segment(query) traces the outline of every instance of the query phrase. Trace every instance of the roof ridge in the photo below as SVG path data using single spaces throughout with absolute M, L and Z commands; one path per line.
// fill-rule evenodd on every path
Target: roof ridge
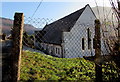
M 74 11 L 74 12 L 63 17 L 49 24 L 48 25 L 52 24 L 63 19 L 72 15 L 72 14 L 76 14 L 75 13 L 80 11 L 83 10 L 82 13 L 84 10 L 89 4 L 86 5 L 86 6 L 78 10 Z M 80 16 L 80 15 L 79 14 L 79 16 Z
M 86 5 L 86 6 L 68 15 L 64 17 L 49 24 L 44 27 L 42 31 L 43 31 L 47 32 L 43 35 L 42 40 L 46 43 L 61 44 L 62 42 L 62 32 L 69 32 L 73 27 L 81 15 L 89 4 Z

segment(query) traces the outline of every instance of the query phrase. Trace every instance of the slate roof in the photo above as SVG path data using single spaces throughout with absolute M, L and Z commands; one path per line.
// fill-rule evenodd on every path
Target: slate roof
M 43 35 L 41 39 L 43 43 L 47 43 L 61 45 L 62 41 L 62 32 L 69 32 L 73 27 L 76 22 L 81 15 L 82 13 L 88 5 L 85 6 L 85 7 L 75 12 L 70 14 L 70 15 L 64 17 L 50 24 L 45 26 L 42 31 L 43 31 L 44 34 Z

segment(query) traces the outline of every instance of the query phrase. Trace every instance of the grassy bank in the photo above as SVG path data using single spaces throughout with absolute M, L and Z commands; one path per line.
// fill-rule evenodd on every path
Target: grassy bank
M 81 58 L 58 58 L 46 55 L 41 54 L 39 53 L 27 51 L 24 51 L 22 55 L 21 70 L 21 80 L 28 80 L 26 81 L 31 80 L 84 80 L 82 81 L 89 80 L 93 80 L 95 79 L 95 75 L 94 66 L 95 66 L 93 62 L 87 61 L 85 59 Z

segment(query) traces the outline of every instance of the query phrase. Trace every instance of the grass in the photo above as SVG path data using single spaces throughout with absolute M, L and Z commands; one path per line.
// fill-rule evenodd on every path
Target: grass
M 20 74 L 21 81 L 27 80 L 25 81 L 33 80 L 31 81 L 40 80 L 57 80 L 61 81 L 66 80 L 76 80 L 87 81 L 85 80 L 89 81 L 92 80 L 92 82 L 95 78 L 95 74 L 94 67 L 95 67 L 94 63 L 86 60 L 82 58 L 58 58 L 47 55 L 44 55 L 39 53 L 27 51 L 24 51 L 22 55 L 21 70 L 21 76 Z
M 21 68 L 21 72 L 20 77 L 21 81 L 30 81 L 47 80 L 55 80 L 62 81 L 71 80 L 88 81 L 95 81 L 95 65 L 94 63 L 89 61 L 82 58 L 60 58 L 54 57 L 47 55 L 41 54 L 36 52 L 24 51 L 22 54 Z M 103 82 L 104 81 L 119 81 L 120 72 L 119 71 L 114 62 L 106 62 L 106 63 L 102 65 Z

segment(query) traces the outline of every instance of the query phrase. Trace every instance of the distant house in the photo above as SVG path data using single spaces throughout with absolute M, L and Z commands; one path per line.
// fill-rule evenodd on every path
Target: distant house
M 36 32 L 36 37 L 40 36 L 38 37 L 40 38 L 36 38 L 35 43 L 35 45 L 40 47 L 49 54 L 54 56 L 66 58 L 71 58 L 87 56 L 95 55 L 93 47 L 93 40 L 95 32 L 94 27 L 94 21 L 96 18 L 96 17 L 90 6 L 87 4 L 85 7 L 73 13 L 58 20 L 50 24 L 45 26 L 42 31 L 38 32 Z M 37 40 L 38 39 L 40 40 Z

